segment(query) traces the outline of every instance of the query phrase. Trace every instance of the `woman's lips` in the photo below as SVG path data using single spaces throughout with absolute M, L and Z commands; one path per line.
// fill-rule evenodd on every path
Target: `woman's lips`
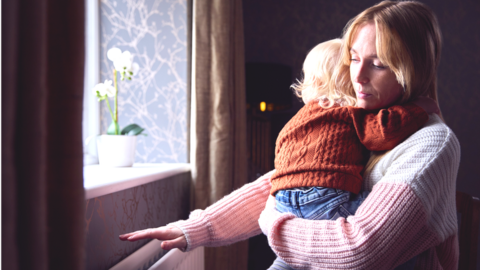
M 369 97 L 370 96 L 372 95 L 367 93 L 361 92 L 357 92 L 357 98 L 361 98 L 364 99 Z

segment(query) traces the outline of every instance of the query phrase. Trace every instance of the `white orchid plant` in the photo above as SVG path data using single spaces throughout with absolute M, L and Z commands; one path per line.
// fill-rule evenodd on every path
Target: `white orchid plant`
M 107 58 L 112 61 L 114 65 L 113 74 L 113 86 L 112 84 L 112 80 L 105 80 L 105 82 L 96 85 L 93 90 L 94 90 L 99 101 L 105 100 L 112 118 L 112 122 L 108 128 L 107 133 L 109 135 L 137 135 L 141 134 L 145 129 L 136 124 L 131 124 L 120 130 L 120 127 L 118 123 L 118 92 L 117 73 L 120 72 L 122 81 L 126 79 L 130 80 L 138 72 L 139 68 L 138 64 L 133 62 L 133 55 L 128 51 L 123 52 L 117 48 L 113 48 L 107 51 Z M 113 113 L 109 100 L 110 96 L 114 98 L 114 110 Z

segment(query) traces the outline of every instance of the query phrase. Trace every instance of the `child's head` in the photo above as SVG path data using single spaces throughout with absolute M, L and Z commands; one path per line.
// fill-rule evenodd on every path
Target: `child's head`
M 298 82 L 292 86 L 297 96 L 302 98 L 305 103 L 320 98 L 324 101 L 331 101 L 329 102 L 320 102 L 321 105 L 325 107 L 329 107 L 333 105 L 334 99 L 331 98 L 334 91 L 329 89 L 329 83 L 328 83 L 332 76 L 333 70 L 338 60 L 340 50 L 342 43 L 342 39 L 333 39 L 321 43 L 314 47 L 308 54 L 303 65 L 303 71 L 304 75 L 303 80 Z

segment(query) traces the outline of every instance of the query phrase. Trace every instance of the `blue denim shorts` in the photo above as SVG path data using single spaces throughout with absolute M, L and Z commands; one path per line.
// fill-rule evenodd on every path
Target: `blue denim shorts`
M 359 206 L 365 199 L 368 195 L 370 193 L 366 191 L 356 194 L 346 191 L 337 189 L 320 187 L 314 187 L 303 190 L 292 189 L 288 190 L 281 190 L 275 193 L 276 201 L 276 208 L 280 213 L 288 212 L 292 213 L 298 217 L 311 220 L 335 220 L 339 217 L 347 217 L 350 215 L 354 215 Z

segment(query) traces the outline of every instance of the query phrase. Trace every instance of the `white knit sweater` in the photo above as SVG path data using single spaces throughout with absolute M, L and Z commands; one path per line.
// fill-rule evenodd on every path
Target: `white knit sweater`
M 363 188 L 372 191 L 355 215 L 333 221 L 301 219 L 287 213 L 279 213 L 270 205 L 262 212 L 268 198 L 270 187 L 269 179 L 272 172 L 241 188 L 204 210 L 195 210 L 188 220 L 172 223 L 185 233 L 189 250 L 199 246 L 220 246 L 246 239 L 261 232 L 257 219 L 264 232 L 268 235 L 270 245 L 276 254 L 296 269 L 391 269 L 418 255 L 415 269 L 457 269 L 459 255 L 458 250 L 456 214 L 455 209 L 455 183 L 460 157 L 460 146 L 453 132 L 436 115 L 432 115 L 425 126 L 383 157 L 365 178 Z

